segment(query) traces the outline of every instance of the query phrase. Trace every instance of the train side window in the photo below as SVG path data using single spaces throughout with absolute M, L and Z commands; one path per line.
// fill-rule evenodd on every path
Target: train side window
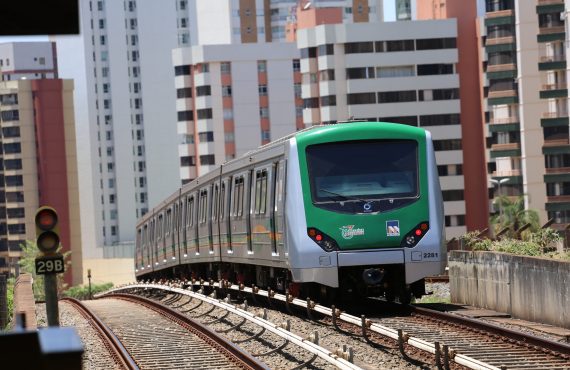
M 169 235 L 171 230 L 172 211 L 172 208 L 169 208 L 166 212 L 166 220 L 164 228 L 164 232 L 165 236 Z
M 220 207 L 219 212 L 220 216 L 220 220 L 223 220 L 224 215 L 225 211 L 225 198 L 226 194 L 225 189 L 226 191 L 226 186 L 225 182 L 222 182 L 221 186 L 220 203 Z
M 241 177 L 236 177 L 234 181 L 234 185 L 232 197 L 232 210 L 231 215 L 234 217 L 241 217 L 243 213 L 243 198 L 244 184 L 244 180 L 243 176 L 239 176 Z
M 189 197 L 187 202 L 187 206 L 186 213 L 187 211 L 186 225 L 188 226 L 192 226 L 194 221 L 193 218 L 194 212 L 193 214 L 194 208 L 194 196 L 190 196 L 192 197 Z
M 212 206 L 213 210 L 212 215 L 212 220 L 215 221 L 218 219 L 219 207 L 219 186 L 217 183 L 215 186 L 214 184 L 213 202 Z
M 255 182 L 256 182 L 255 187 L 255 197 L 254 214 L 266 214 L 267 194 L 267 182 L 268 184 L 267 177 L 268 173 L 266 169 L 262 170 L 256 171 Z
M 266 213 L 267 203 L 267 194 L 268 178 L 268 174 L 267 170 L 263 170 L 261 175 L 261 179 L 260 208 L 260 214 L 264 214 Z
M 207 190 L 203 190 L 200 192 L 199 211 L 199 223 L 201 224 L 206 223 L 207 215 Z
M 172 226 L 172 230 L 174 234 L 177 231 L 178 227 L 178 205 L 179 204 L 175 203 L 173 209 Z
M 160 240 L 162 239 L 163 235 L 163 214 L 159 215 L 158 220 L 157 239 Z

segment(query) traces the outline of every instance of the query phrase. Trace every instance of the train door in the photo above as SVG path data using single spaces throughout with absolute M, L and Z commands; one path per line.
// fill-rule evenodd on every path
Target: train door
M 153 254 L 153 270 L 158 265 L 159 261 L 159 247 L 157 239 L 157 217 L 153 215 L 153 218 L 151 222 L 151 227 L 150 231 L 151 235 L 151 242 Z
M 156 235 L 157 245 L 158 257 L 157 262 L 162 263 L 166 262 L 166 250 L 164 240 L 164 212 L 160 212 L 158 216 L 156 226 Z
M 185 241 L 184 235 L 185 231 L 184 223 L 185 207 L 185 198 L 181 195 L 178 202 L 177 232 L 176 242 L 178 254 L 178 258 L 181 263 L 182 259 L 182 251 L 184 247 Z
M 212 209 L 210 221 L 211 221 L 212 239 L 212 250 L 220 250 L 221 241 L 220 236 L 220 230 L 219 223 L 220 209 L 221 187 L 219 182 L 213 183 L 212 204 Z
M 137 273 L 143 266 L 144 268 L 144 263 L 142 259 L 143 254 L 142 251 L 142 230 L 143 230 L 142 226 L 137 229 L 137 232 L 135 242 L 135 269 Z
M 220 214 L 219 221 L 220 239 L 221 251 L 230 252 L 231 248 L 230 229 L 230 190 L 231 178 L 227 177 L 229 178 L 225 178 L 221 181 L 220 200 L 220 206 L 219 210 Z
M 199 254 L 199 248 L 197 228 L 197 193 L 193 192 L 187 197 L 186 206 L 187 211 L 186 212 L 187 215 L 186 220 L 186 235 L 187 245 L 185 251 L 185 256 L 191 255 L 189 253 Z
M 143 231 L 143 246 L 144 254 L 143 259 L 144 267 L 146 268 L 150 268 L 152 263 L 151 260 L 151 255 L 150 253 L 151 249 L 149 241 L 149 235 L 148 224 L 150 223 L 146 222 L 144 226 Z
M 268 185 L 272 183 L 273 165 L 266 165 L 264 166 L 255 168 L 252 175 L 252 188 L 251 211 L 251 251 L 259 254 L 258 258 L 270 258 L 272 250 L 271 246 L 272 242 L 271 240 L 272 228 L 270 214 L 271 216 L 271 205 L 269 201 L 271 198 L 272 186 Z
M 165 213 L 164 226 L 164 258 L 165 262 L 170 262 L 174 254 L 174 247 L 172 242 L 173 240 L 172 222 L 173 214 L 173 208 L 172 206 L 167 209 Z
M 200 253 L 212 250 L 211 227 L 210 217 L 211 211 L 211 186 L 203 188 L 199 190 L 198 207 L 198 240 Z
M 284 213 L 285 205 L 286 161 L 281 159 L 276 165 L 275 178 L 275 187 L 273 201 L 274 199 L 273 215 L 272 220 L 273 218 L 274 234 L 272 248 L 274 254 L 279 254 L 285 249 L 284 236 L 285 220 Z
M 252 184 L 252 176 L 253 170 L 249 170 L 245 179 L 245 197 L 244 202 L 247 207 L 247 212 L 245 222 L 246 220 L 246 232 L 247 238 L 246 236 L 247 248 L 247 254 L 253 254 L 253 247 L 251 235 L 251 226 L 252 204 L 252 198 L 254 190 L 254 186 Z
M 229 247 L 228 253 L 242 255 L 246 255 L 247 237 L 248 236 L 247 232 L 246 217 L 247 212 L 245 209 L 247 203 L 243 200 L 246 196 L 246 173 L 242 173 L 232 177 L 231 198 L 230 225 L 230 237 L 231 243 Z

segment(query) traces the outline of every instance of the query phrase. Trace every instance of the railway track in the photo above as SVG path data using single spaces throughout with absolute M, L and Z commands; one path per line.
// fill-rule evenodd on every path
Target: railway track
M 95 322 L 94 327 L 103 332 L 102 336 L 108 338 L 107 343 L 121 360 L 124 369 L 193 369 L 197 368 L 220 369 L 267 369 L 267 366 L 208 329 L 190 320 L 182 315 L 159 304 L 140 297 L 117 296 L 119 297 L 87 302 L 84 305 L 77 301 L 69 301 L 81 310 L 89 320 Z
M 333 307 L 329 308 L 317 305 L 313 302 L 300 300 L 293 297 L 241 286 L 231 285 L 226 282 L 219 283 L 207 282 L 194 282 L 203 287 L 221 287 L 226 291 L 233 290 L 249 296 L 264 297 L 281 303 L 289 310 L 294 307 L 301 312 L 315 316 L 321 315 L 325 321 L 351 336 L 360 335 L 368 340 L 376 338 L 390 339 L 396 342 L 398 347 L 403 355 L 412 348 L 430 354 L 439 368 L 458 366 L 475 369 L 570 369 L 570 346 L 536 337 L 453 315 L 439 313 L 436 311 L 414 308 L 412 314 L 396 315 L 385 317 L 369 317 L 349 315 Z M 144 289 L 160 289 L 167 291 L 175 297 L 189 290 L 150 284 L 131 285 L 129 290 L 134 291 Z

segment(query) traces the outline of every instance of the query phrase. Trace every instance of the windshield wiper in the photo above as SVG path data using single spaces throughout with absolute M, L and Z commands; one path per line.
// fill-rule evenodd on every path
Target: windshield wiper
M 329 190 L 320 188 L 318 191 L 322 191 L 330 194 L 338 196 L 346 200 L 355 200 L 367 203 L 370 202 L 371 202 L 371 200 L 367 200 L 352 196 L 347 196 L 339 193 L 333 192 Z

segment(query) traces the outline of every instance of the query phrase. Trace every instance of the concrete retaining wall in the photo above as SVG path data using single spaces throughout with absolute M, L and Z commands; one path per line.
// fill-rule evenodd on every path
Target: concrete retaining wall
M 507 313 L 516 318 L 570 328 L 570 262 L 541 258 L 518 256 L 503 253 L 485 252 L 451 251 L 448 255 L 449 276 L 452 302 L 471 305 Z
M 32 288 L 32 275 L 30 274 L 24 273 L 19 275 L 16 281 L 14 289 L 14 318 L 12 322 L 15 323 L 15 315 L 19 313 L 24 313 L 26 316 L 26 323 L 25 328 L 29 330 L 34 330 L 37 328 L 37 324 L 35 308 L 35 301 Z

